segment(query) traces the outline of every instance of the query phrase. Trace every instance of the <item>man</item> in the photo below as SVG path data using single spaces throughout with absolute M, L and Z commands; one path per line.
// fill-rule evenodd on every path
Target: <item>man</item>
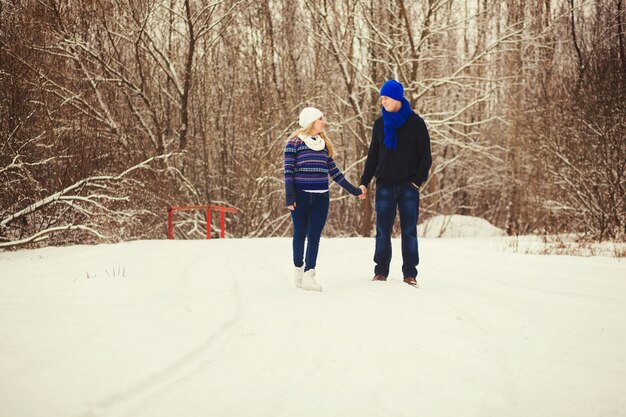
M 373 125 L 372 138 L 360 186 L 365 194 L 368 184 L 375 175 L 377 179 L 375 201 L 376 216 L 375 275 L 372 281 L 387 281 L 392 256 L 391 235 L 397 208 L 400 218 L 403 265 L 402 270 L 405 283 L 417 287 L 417 266 L 419 262 L 417 235 L 417 225 L 419 210 L 419 190 L 426 180 L 432 163 L 429 135 L 424 120 L 413 112 L 408 101 L 404 97 L 404 88 L 397 80 L 389 80 L 381 87 L 382 114 Z

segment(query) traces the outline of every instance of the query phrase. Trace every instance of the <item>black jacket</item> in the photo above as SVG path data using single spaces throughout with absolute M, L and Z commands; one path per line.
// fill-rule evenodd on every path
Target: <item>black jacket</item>
M 375 121 L 372 132 L 372 138 L 363 174 L 361 178 L 361 184 L 367 187 L 372 178 L 376 176 L 378 185 L 395 185 L 409 182 L 413 182 L 420 186 L 426 181 L 432 162 L 430 139 L 426 125 L 422 118 L 414 113 L 403 126 L 397 129 L 397 145 L 395 149 L 388 149 L 384 144 L 384 124 L 382 116 Z

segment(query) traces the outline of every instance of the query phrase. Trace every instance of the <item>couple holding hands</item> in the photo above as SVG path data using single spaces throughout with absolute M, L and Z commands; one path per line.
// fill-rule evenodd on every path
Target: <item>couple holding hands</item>
M 284 176 L 287 207 L 290 211 L 293 223 L 293 260 L 295 268 L 295 285 L 301 289 L 321 291 L 321 286 L 315 281 L 315 270 L 320 238 L 327 218 L 329 207 L 329 195 L 328 180 L 329 176 L 349 193 L 362 199 L 366 198 L 370 181 L 376 176 L 376 192 L 375 197 L 376 225 L 374 281 L 387 281 L 392 252 L 391 235 L 397 211 L 400 217 L 403 279 L 408 285 L 417 286 L 417 266 L 419 262 L 417 236 L 417 224 L 419 212 L 419 190 L 426 180 L 432 163 L 429 135 L 424 120 L 413 112 L 404 92 L 403 85 L 394 79 L 384 83 L 380 91 L 382 116 L 374 122 L 370 147 L 359 187 L 353 186 L 344 176 L 333 160 L 334 146 L 324 130 L 325 122 L 322 112 L 314 107 L 303 108 L 299 116 L 300 128 L 291 135 L 286 145 L 284 155 Z M 305 254 L 305 239 L 307 243 Z

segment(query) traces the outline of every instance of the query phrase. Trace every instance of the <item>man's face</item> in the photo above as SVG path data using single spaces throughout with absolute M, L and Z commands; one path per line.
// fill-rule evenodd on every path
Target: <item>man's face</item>
M 386 96 L 381 96 L 381 101 L 383 106 L 387 112 L 397 112 L 401 107 L 402 103 L 399 101 Z

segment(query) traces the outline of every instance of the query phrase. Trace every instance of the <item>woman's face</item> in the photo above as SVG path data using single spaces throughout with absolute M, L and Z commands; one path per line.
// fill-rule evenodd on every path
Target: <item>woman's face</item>
M 325 118 L 322 116 L 314 122 L 313 127 L 314 134 L 320 133 L 324 129 L 325 123 Z

